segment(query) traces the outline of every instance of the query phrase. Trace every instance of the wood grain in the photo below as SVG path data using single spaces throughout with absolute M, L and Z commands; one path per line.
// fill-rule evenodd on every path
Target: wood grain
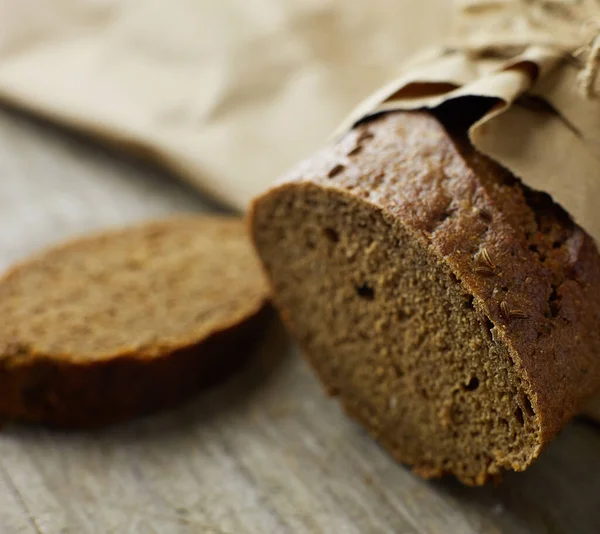
M 276 324 L 252 365 L 229 383 L 202 396 L 178 410 L 102 431 L 87 433 L 57 433 L 35 427 L 7 426 L 0 435 L 0 534 L 151 534 L 378 533 L 484 534 L 501 533 L 600 533 L 600 428 L 580 422 L 571 424 L 527 473 L 509 475 L 499 487 L 465 488 L 450 480 L 426 483 L 392 461 L 364 432 L 345 417 L 335 403 L 325 397 L 314 378 Z M 54 129 L 3 111 L 0 115 L 0 270 L 40 247 L 72 235 L 177 211 L 216 209 L 192 191 L 166 175 L 100 149 Z

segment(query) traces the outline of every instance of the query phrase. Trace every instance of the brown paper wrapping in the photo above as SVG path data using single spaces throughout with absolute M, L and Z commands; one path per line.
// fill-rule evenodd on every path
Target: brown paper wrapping
M 560 30 L 554 43 L 549 42 L 551 35 L 531 33 L 530 40 L 549 43 L 522 45 L 524 30 L 520 32 L 516 44 L 510 45 L 508 34 L 491 34 L 487 44 L 483 39 L 485 32 L 479 27 L 473 46 L 468 38 L 461 48 L 435 50 L 412 63 L 401 77 L 362 103 L 340 129 L 345 130 L 360 119 L 385 111 L 436 107 L 444 103 L 448 105 L 465 98 L 475 102 L 482 99 L 491 100 L 492 108 L 470 127 L 469 137 L 476 148 L 509 169 L 531 187 L 548 192 L 600 244 L 600 99 L 587 97 L 583 94 L 578 80 L 582 67 L 572 62 L 572 55 L 582 44 L 582 35 L 577 42 L 573 37 L 581 29 L 584 18 L 577 21 L 571 32 Z M 524 2 L 505 1 L 510 14 L 518 3 L 525 12 Z M 493 23 L 496 17 L 487 13 Z

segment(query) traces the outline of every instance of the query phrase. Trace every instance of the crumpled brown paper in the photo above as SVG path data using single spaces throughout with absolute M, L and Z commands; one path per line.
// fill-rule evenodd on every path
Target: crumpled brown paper
M 588 97 L 582 90 L 580 80 L 584 60 L 575 61 L 573 54 L 587 42 L 584 30 L 587 22 L 600 14 L 600 3 L 583 1 L 577 4 L 577 15 L 567 20 L 563 11 L 557 11 L 557 26 L 552 25 L 554 7 L 543 17 L 544 27 L 531 23 L 544 1 L 507 0 L 492 2 L 472 0 L 463 4 L 463 11 L 458 19 L 463 37 L 461 47 L 434 50 L 411 63 L 401 77 L 373 95 L 358 107 L 341 129 L 346 129 L 358 120 L 380 112 L 401 109 L 434 108 L 444 103 L 448 105 L 466 98 L 474 102 L 483 99 L 489 101 L 489 110 L 470 127 L 469 134 L 472 143 L 481 151 L 509 169 L 531 187 L 548 192 L 560 204 L 600 243 L 600 103 L 600 98 Z M 464 28 L 469 25 L 473 13 L 477 14 L 476 32 L 471 36 Z M 546 4 L 563 7 L 568 3 L 557 0 Z M 491 29 L 486 42 L 485 37 L 486 20 Z M 510 27 L 497 23 L 506 19 Z M 510 42 L 510 35 L 515 35 L 514 43 Z M 582 11 L 584 5 L 588 5 L 588 11 Z
M 165 166 L 202 191 L 237 209 L 244 209 L 251 198 L 299 160 L 317 149 L 355 104 L 398 73 L 404 59 L 422 45 L 439 41 L 449 29 L 452 7 L 448 0 L 370 0 L 366 2 L 333 0 L 0 0 L 0 100 L 92 135 Z

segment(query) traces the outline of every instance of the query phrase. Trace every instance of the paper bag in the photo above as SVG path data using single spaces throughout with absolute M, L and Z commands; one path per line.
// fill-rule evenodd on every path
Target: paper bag
M 429 108 L 452 104 L 469 99 L 473 107 L 485 110 L 469 129 L 469 137 L 476 148 L 509 169 L 532 188 L 548 192 L 600 244 L 600 152 L 600 99 L 586 93 L 580 79 L 584 65 L 575 61 L 573 55 L 582 44 L 583 36 L 575 37 L 589 16 L 596 12 L 591 10 L 573 21 L 572 31 L 552 31 L 552 25 L 544 26 L 547 31 L 528 34 L 526 27 L 521 27 L 514 42 L 510 43 L 510 29 L 503 33 L 491 31 L 486 42 L 480 20 L 474 40 L 467 34 L 460 47 L 433 50 L 412 63 L 401 77 L 373 95 L 361 104 L 342 127 L 342 131 L 368 116 L 391 110 Z M 495 13 L 503 13 L 503 3 L 511 16 L 518 4 L 525 20 L 529 9 L 527 1 L 493 2 Z M 488 12 L 492 25 L 498 15 L 493 16 Z M 558 27 L 563 29 L 562 11 Z M 597 10 L 600 15 L 600 4 L 593 3 Z

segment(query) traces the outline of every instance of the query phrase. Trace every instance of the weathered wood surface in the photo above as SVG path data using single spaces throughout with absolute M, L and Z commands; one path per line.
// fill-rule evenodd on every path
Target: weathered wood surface
M 57 433 L 33 427 L 8 426 L 0 434 L 0 534 L 206 533 L 211 534 L 328 533 L 459 533 L 594 533 L 600 532 L 600 428 L 581 422 L 572 423 L 527 473 L 508 476 L 499 487 L 465 488 L 449 479 L 428 484 L 395 463 L 356 426 L 346 419 L 335 403 L 325 398 L 312 375 L 276 327 L 255 363 L 235 379 L 178 410 L 107 430 L 90 433 Z M 74 234 L 176 211 L 211 209 L 211 205 L 171 178 L 47 127 L 5 112 L 0 112 L 0 270 L 39 247 Z

